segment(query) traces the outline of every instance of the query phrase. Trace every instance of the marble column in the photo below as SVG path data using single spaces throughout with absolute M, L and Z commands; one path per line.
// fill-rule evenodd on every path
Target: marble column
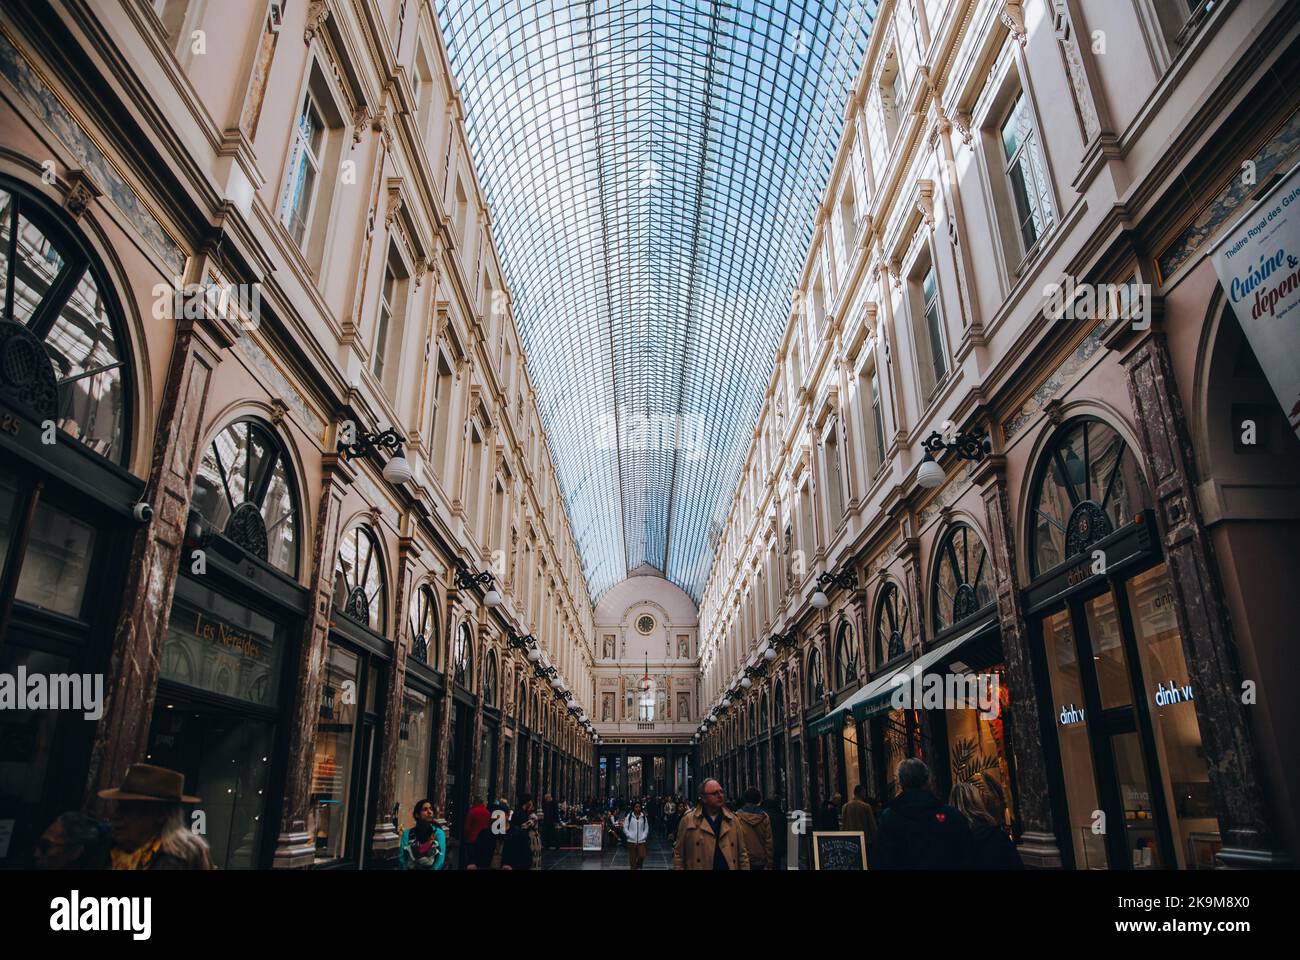
M 85 807 L 103 813 L 106 809 L 96 791 L 117 786 L 131 763 L 144 761 L 161 663 L 161 653 L 183 550 L 194 476 L 199 458 L 210 384 L 223 352 L 233 344 L 238 334 L 226 320 L 206 319 L 178 319 L 154 437 L 150 476 L 143 498 L 153 509 L 153 519 L 140 525 L 134 533 L 123 596 L 125 601 L 112 638 L 105 683 L 103 715 L 96 725 L 85 787 Z M 193 258 L 190 279 L 200 278 L 208 259 L 204 256 Z
M 273 864 L 274 868 L 300 868 L 310 866 L 315 855 L 315 839 L 307 831 L 310 791 L 333 596 L 333 581 L 343 498 L 356 477 L 355 470 L 336 453 L 327 453 L 322 458 L 322 487 L 315 525 L 313 546 L 312 613 L 306 624 L 297 665 L 297 684 L 294 713 L 291 720 L 290 741 L 283 811 Z
M 382 728 L 379 781 L 374 823 L 367 862 L 371 866 L 392 865 L 396 860 L 400 838 L 390 817 L 397 793 L 399 738 L 407 659 L 410 646 L 410 619 L 403 614 L 407 609 L 414 582 L 420 571 L 416 564 L 421 551 L 412 538 L 402 537 L 399 544 L 399 563 L 396 598 L 397 621 L 394 636 L 394 654 L 390 674 Z
M 1005 482 L 1005 458 L 999 455 L 988 457 L 972 471 L 972 478 L 981 489 L 989 535 L 1003 654 L 1010 691 L 1011 723 L 1007 725 L 1009 753 L 1013 762 L 1016 787 L 1016 810 L 1020 830 L 1018 846 L 1025 865 L 1048 868 L 1061 866 L 1062 860 L 1052 816 L 1050 791 L 1047 780 L 1047 764 L 1042 745 L 1039 693 L 1034 678 L 1028 644 L 1028 633 L 1021 604 L 1012 525 Z

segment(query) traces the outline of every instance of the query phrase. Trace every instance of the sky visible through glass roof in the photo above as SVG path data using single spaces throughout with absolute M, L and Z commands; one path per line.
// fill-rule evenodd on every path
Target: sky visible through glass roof
M 643 563 L 657 568 L 699 601 L 762 401 L 843 125 L 844 106 L 867 44 L 878 0 L 818 3 L 712 2 L 497 2 L 441 0 L 438 13 L 468 114 L 465 122 L 553 455 L 593 599 Z

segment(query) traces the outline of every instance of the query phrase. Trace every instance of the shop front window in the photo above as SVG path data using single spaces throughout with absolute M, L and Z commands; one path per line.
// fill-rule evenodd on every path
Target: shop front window
M 819 652 L 814 648 L 809 655 L 808 664 L 808 674 L 810 707 L 815 706 L 822 700 L 824 694 L 825 680 Z
M 357 741 L 360 658 L 354 653 L 331 643 L 328 647 L 323 682 L 310 790 L 309 833 L 314 837 L 317 860 L 339 859 L 345 856 L 348 842 L 347 829 L 350 804 L 354 749 Z
M 289 576 L 296 576 L 298 560 L 298 515 L 286 454 L 273 432 L 254 421 L 240 420 L 225 427 L 207 448 L 198 468 L 193 493 L 193 506 L 210 526 L 249 554 L 267 562 Z
M 1210 789 L 1209 776 L 1195 709 L 1193 688 L 1175 615 L 1174 598 L 1166 566 L 1162 563 L 1132 578 L 1127 585 L 1129 607 L 1137 637 L 1137 646 L 1158 759 L 1166 781 L 1164 802 L 1174 835 L 1178 865 L 1185 868 L 1215 868 L 1214 856 L 1221 844 L 1219 826 Z
M 1053 698 L 1053 723 L 1057 732 L 1066 796 L 1068 820 L 1078 869 L 1105 869 L 1108 865 L 1105 837 L 1105 821 L 1100 808 L 1089 737 L 1078 651 L 1068 611 L 1062 611 L 1044 619 L 1043 627 L 1044 647 Z
M 95 534 L 94 528 L 43 500 L 38 499 L 15 596 L 17 600 L 74 618 L 80 618 L 90 573 Z
M 434 740 L 434 708 L 430 697 L 422 692 L 407 687 L 403 695 L 397 747 L 397 783 L 396 802 L 398 806 L 399 825 L 407 825 L 416 802 L 429 796 L 430 762 Z
M 201 707 L 170 702 L 170 698 L 161 697 L 150 728 L 147 762 L 183 772 L 187 790 L 200 797 L 205 820 L 205 834 L 214 864 L 223 869 L 254 869 L 260 866 L 260 851 L 267 823 L 266 810 L 274 736 L 273 724 L 261 719 L 241 716 L 207 706 Z
M 943 711 L 948 745 L 950 779 L 953 784 L 970 782 L 979 786 L 992 811 L 999 802 L 1005 807 L 1010 796 L 1010 771 L 1007 759 L 1005 724 L 1008 719 L 1009 698 L 1005 681 L 1005 666 L 999 665 L 980 671 L 981 675 L 996 679 L 996 707 L 987 711 L 980 709 L 948 709 Z M 1003 809 L 1003 828 L 1011 827 L 1012 811 Z M 996 784 L 989 784 L 990 779 L 997 780 Z
M 462 624 L 457 634 L 453 650 L 453 677 L 456 683 L 464 687 L 469 687 L 472 681 L 472 638 L 469 624 Z
M 1113 594 L 1108 592 L 1087 601 L 1083 605 L 1103 709 L 1130 706 L 1132 702 L 1131 678 L 1123 641 L 1122 632 Z

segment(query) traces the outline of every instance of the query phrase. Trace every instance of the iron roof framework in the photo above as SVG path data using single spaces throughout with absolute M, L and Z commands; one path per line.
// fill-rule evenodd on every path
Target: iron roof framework
M 439 18 L 466 106 L 466 127 L 538 395 L 541 413 L 593 599 L 645 562 L 657 568 L 698 602 L 757 417 L 842 130 L 844 104 L 863 57 L 879 0 L 832 2 L 599 2 L 439 0 Z

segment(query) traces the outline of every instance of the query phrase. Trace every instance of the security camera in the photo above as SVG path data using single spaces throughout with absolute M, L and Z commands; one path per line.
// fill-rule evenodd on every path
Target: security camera
M 134 504 L 132 510 L 135 520 L 142 523 L 148 522 L 154 517 L 154 511 L 151 505 L 146 502 L 142 501 Z

